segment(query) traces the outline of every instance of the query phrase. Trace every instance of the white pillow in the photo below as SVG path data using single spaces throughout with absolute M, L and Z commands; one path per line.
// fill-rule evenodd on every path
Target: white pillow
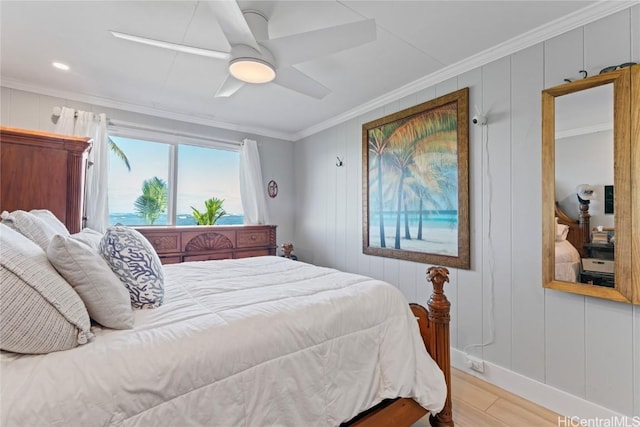
M 56 234 L 65 236 L 69 236 L 70 234 L 68 230 L 64 224 L 50 211 L 45 209 L 34 209 L 28 212 L 41 219 L 46 223 L 49 228 L 54 230 Z
M 72 238 L 85 244 L 93 249 L 97 252 L 99 251 L 100 244 L 103 234 L 95 230 L 88 228 L 84 228 L 79 232 L 71 235 Z
M 134 318 L 128 291 L 100 254 L 83 243 L 72 238 L 56 235 L 48 247 L 47 254 L 50 262 L 75 290 L 83 301 L 91 318 L 105 327 L 116 329 L 132 329 L 134 322 Z
M 2 284 L 0 291 L 0 311 L 2 318 L 0 325 L 0 349 L 20 353 L 37 354 L 69 349 L 88 342 L 93 336 L 90 330 L 90 319 L 82 300 L 69 284 L 61 277 L 49 262 L 44 251 L 24 236 L 3 224 L 0 224 L 0 280 Z
M 45 251 L 46 251 L 51 240 L 57 233 L 55 228 L 50 226 L 45 220 L 29 212 L 21 210 L 16 210 L 10 213 L 5 211 L 0 215 L 2 219 L 2 223 L 15 230 L 37 244 Z
M 155 308 L 161 306 L 164 298 L 164 280 L 162 267 L 158 256 L 154 249 L 146 238 L 136 230 L 125 226 L 116 226 L 108 228 L 100 244 L 100 253 L 107 261 L 111 268 L 128 289 L 132 306 L 136 308 Z
M 566 240 L 569 230 L 569 226 L 564 224 L 556 224 L 556 238 L 555 240 L 559 242 L 562 241 Z

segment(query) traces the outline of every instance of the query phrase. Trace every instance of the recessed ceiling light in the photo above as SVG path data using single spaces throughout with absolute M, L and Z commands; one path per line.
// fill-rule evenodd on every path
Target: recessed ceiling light
M 71 68 L 68 65 L 60 62 L 53 62 L 52 65 L 56 68 L 62 70 L 67 71 Z

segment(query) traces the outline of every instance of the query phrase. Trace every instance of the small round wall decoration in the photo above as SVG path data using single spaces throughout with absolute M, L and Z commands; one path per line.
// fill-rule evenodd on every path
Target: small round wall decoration
M 278 192 L 278 187 L 277 183 L 273 180 L 270 180 L 268 184 L 268 193 L 269 197 L 274 198 L 277 196 Z

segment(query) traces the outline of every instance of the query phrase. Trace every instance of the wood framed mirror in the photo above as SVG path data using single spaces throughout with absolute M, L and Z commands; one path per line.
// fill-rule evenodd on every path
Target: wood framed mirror
M 544 90 L 542 96 L 542 275 L 544 287 L 568 292 L 630 303 L 640 303 L 640 195 L 640 136 L 639 100 L 640 96 L 640 65 L 634 65 Z M 573 250 L 566 252 L 567 246 L 573 246 Z

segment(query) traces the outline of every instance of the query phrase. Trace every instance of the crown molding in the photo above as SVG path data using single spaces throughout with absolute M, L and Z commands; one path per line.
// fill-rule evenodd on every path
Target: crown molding
M 640 4 L 640 0 L 625 1 L 611 0 L 601 0 L 591 5 L 541 26 L 441 69 L 435 72 L 372 100 L 344 113 L 302 130 L 294 135 L 296 141 L 337 125 L 395 101 L 442 82 L 537 44 L 579 27 L 633 6 Z
M 149 107 L 130 103 L 122 102 L 106 98 L 89 95 L 79 94 L 74 92 L 58 90 L 50 88 L 26 83 L 14 79 L 2 78 L 0 82 L 0 86 L 39 94 L 104 107 L 169 119 L 234 131 L 245 134 L 257 135 L 275 138 L 290 141 L 294 141 L 295 135 L 291 133 L 281 132 L 266 128 L 243 126 L 225 122 L 217 121 L 209 118 L 196 116 L 189 114 Z

